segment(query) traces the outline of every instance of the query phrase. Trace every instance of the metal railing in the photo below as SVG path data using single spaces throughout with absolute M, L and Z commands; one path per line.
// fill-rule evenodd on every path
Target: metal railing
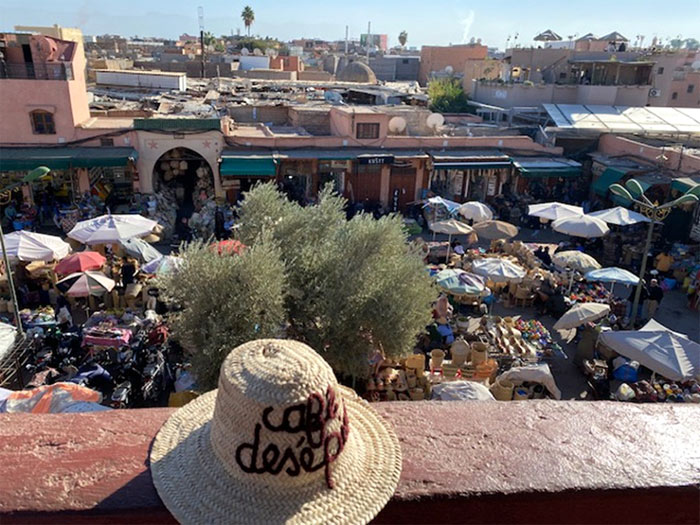
M 58 80 L 62 81 L 73 80 L 73 75 L 72 64 L 63 62 L 57 63 L 23 63 L 19 64 L 0 62 L 0 79 L 7 79 Z

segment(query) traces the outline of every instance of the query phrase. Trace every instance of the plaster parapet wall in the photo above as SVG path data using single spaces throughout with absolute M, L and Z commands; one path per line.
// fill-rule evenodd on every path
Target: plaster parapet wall
M 700 457 L 697 453 L 697 438 L 700 433 L 700 406 L 688 404 L 640 404 L 567 401 L 447 402 L 420 402 L 374 403 L 375 409 L 392 424 L 401 444 L 403 463 L 401 478 L 392 498 L 374 523 L 696 523 L 700 512 Z M 135 409 L 96 413 L 47 415 L 0 414 L 0 462 L 3 466 L 3 482 L 0 486 L 0 521 L 5 525 L 15 523 L 174 523 L 173 519 L 161 502 L 152 483 L 148 457 L 152 439 L 174 409 Z

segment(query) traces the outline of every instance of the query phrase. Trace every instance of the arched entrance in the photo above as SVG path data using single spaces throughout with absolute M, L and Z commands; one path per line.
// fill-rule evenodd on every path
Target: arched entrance
M 167 201 L 176 211 L 176 218 L 179 222 L 183 218 L 189 219 L 195 211 L 199 211 L 207 200 L 215 198 L 215 189 L 212 168 L 202 155 L 188 148 L 178 147 L 169 150 L 159 157 L 154 166 L 153 172 L 154 190 L 159 196 Z

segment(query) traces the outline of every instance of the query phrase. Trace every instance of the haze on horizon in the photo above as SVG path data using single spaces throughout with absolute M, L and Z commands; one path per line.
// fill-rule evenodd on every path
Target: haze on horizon
M 205 30 L 217 35 L 245 32 L 239 15 L 245 5 L 250 5 L 256 12 L 251 34 L 273 37 L 285 41 L 303 37 L 330 40 L 343 40 L 347 24 L 352 39 L 367 31 L 367 22 L 372 21 L 372 33 L 388 34 L 390 46 L 396 45 L 399 31 L 408 31 L 408 46 L 464 44 L 472 38 L 481 38 L 483 43 L 492 47 L 504 48 L 507 38 L 519 33 L 518 44 L 528 46 L 537 33 L 550 28 L 563 37 L 591 32 L 600 36 L 617 30 L 633 42 L 638 35 L 645 35 L 645 45 L 655 36 L 666 41 L 675 38 L 700 38 L 700 0 L 674 0 L 664 3 L 648 0 L 589 1 L 584 4 L 563 3 L 557 0 L 520 1 L 512 0 L 467 1 L 463 0 L 435 0 L 431 2 L 408 0 L 379 3 L 368 0 L 345 2 L 302 0 L 282 3 L 269 0 L 249 0 L 234 3 L 221 0 L 152 0 L 144 1 L 128 0 L 107 4 L 85 0 L 65 0 L 60 3 L 47 0 L 36 0 L 30 4 L 19 0 L 0 0 L 0 30 L 12 32 L 14 25 L 32 25 L 43 26 L 57 24 L 67 27 L 80 27 L 85 35 L 119 34 L 125 36 L 159 37 L 175 39 L 182 33 L 194 34 L 198 31 L 197 6 L 204 6 Z

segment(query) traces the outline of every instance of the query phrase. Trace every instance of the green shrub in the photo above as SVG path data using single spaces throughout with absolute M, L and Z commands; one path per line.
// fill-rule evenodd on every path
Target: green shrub
M 444 79 L 437 79 L 429 81 L 428 90 L 428 94 L 430 102 L 430 110 L 443 113 L 473 113 L 474 111 L 468 104 L 468 98 L 464 91 L 461 83 L 458 79 L 452 78 L 446 78 Z

